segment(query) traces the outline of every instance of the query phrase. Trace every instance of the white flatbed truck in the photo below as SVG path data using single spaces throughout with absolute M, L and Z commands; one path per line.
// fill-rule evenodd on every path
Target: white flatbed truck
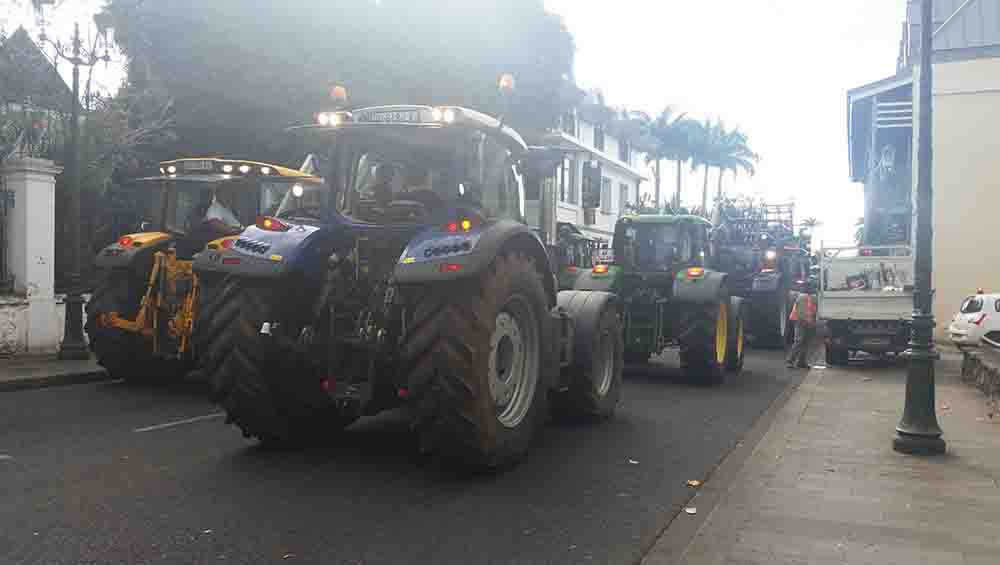
M 864 246 L 827 248 L 822 250 L 818 294 L 818 318 L 826 327 L 826 360 L 828 365 L 847 365 L 852 352 L 861 351 L 872 354 L 901 353 L 908 348 L 913 307 L 914 258 L 910 246 Z

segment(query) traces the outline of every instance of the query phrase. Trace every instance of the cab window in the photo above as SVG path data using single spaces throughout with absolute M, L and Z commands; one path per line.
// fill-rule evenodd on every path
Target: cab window
M 977 296 L 971 296 L 964 301 L 960 309 L 961 313 L 969 314 L 970 313 L 977 313 L 981 312 L 983 306 L 983 302 L 981 298 Z

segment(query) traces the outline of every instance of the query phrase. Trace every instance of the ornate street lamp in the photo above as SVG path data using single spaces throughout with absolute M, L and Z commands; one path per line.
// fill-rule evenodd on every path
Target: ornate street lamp
M 104 53 L 99 55 L 97 51 L 84 52 L 81 42 L 79 24 L 75 24 L 72 42 L 70 46 L 49 39 L 43 30 L 39 38 L 40 42 L 49 44 L 54 48 L 56 56 L 72 64 L 71 136 L 67 156 L 67 170 L 69 181 L 67 208 L 69 229 L 71 269 L 65 303 L 65 315 L 64 336 L 58 355 L 62 360 L 88 360 L 90 356 L 83 334 L 83 303 L 81 283 L 80 222 L 80 168 L 79 164 L 80 114 L 79 72 L 80 66 L 89 67 L 109 60 L 107 33 L 110 28 L 108 16 L 100 13 L 93 18 L 104 41 Z
M 906 385 L 904 412 L 896 428 L 897 436 L 892 444 L 896 451 L 908 454 L 940 454 L 945 452 L 946 445 L 936 418 L 935 405 L 935 362 L 939 357 L 934 348 L 933 331 L 935 324 L 932 308 L 933 293 L 931 288 L 933 231 L 932 152 L 932 76 L 933 0 L 923 0 L 921 6 L 921 28 L 918 107 L 919 115 L 918 138 L 917 222 L 916 227 L 914 308 Z

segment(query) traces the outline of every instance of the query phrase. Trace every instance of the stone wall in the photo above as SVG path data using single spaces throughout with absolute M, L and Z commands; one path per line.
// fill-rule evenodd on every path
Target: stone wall
M 998 416 L 998 401 L 1000 401 L 1000 352 L 985 345 L 979 350 L 967 351 L 963 354 L 962 371 L 962 381 L 975 385 L 986 395 L 991 417 Z

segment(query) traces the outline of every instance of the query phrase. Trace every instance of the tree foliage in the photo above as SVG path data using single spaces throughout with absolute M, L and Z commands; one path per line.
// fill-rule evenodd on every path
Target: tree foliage
M 328 91 L 333 82 L 347 86 L 352 105 L 396 103 L 464 105 L 495 114 L 501 110 L 496 78 L 507 72 L 515 74 L 517 92 L 508 122 L 518 127 L 541 129 L 555 124 L 559 115 L 576 99 L 572 80 L 573 40 L 559 17 L 545 11 L 542 0 L 469 1 L 459 0 L 306 0 L 250 3 L 238 0 L 178 0 L 171 2 L 111 0 L 107 9 L 114 19 L 117 40 L 129 59 L 129 83 L 138 88 L 158 87 L 174 99 L 179 143 L 170 149 L 178 153 L 227 153 L 279 158 L 288 141 L 275 133 L 286 127 L 312 121 L 314 113 L 329 105 Z

